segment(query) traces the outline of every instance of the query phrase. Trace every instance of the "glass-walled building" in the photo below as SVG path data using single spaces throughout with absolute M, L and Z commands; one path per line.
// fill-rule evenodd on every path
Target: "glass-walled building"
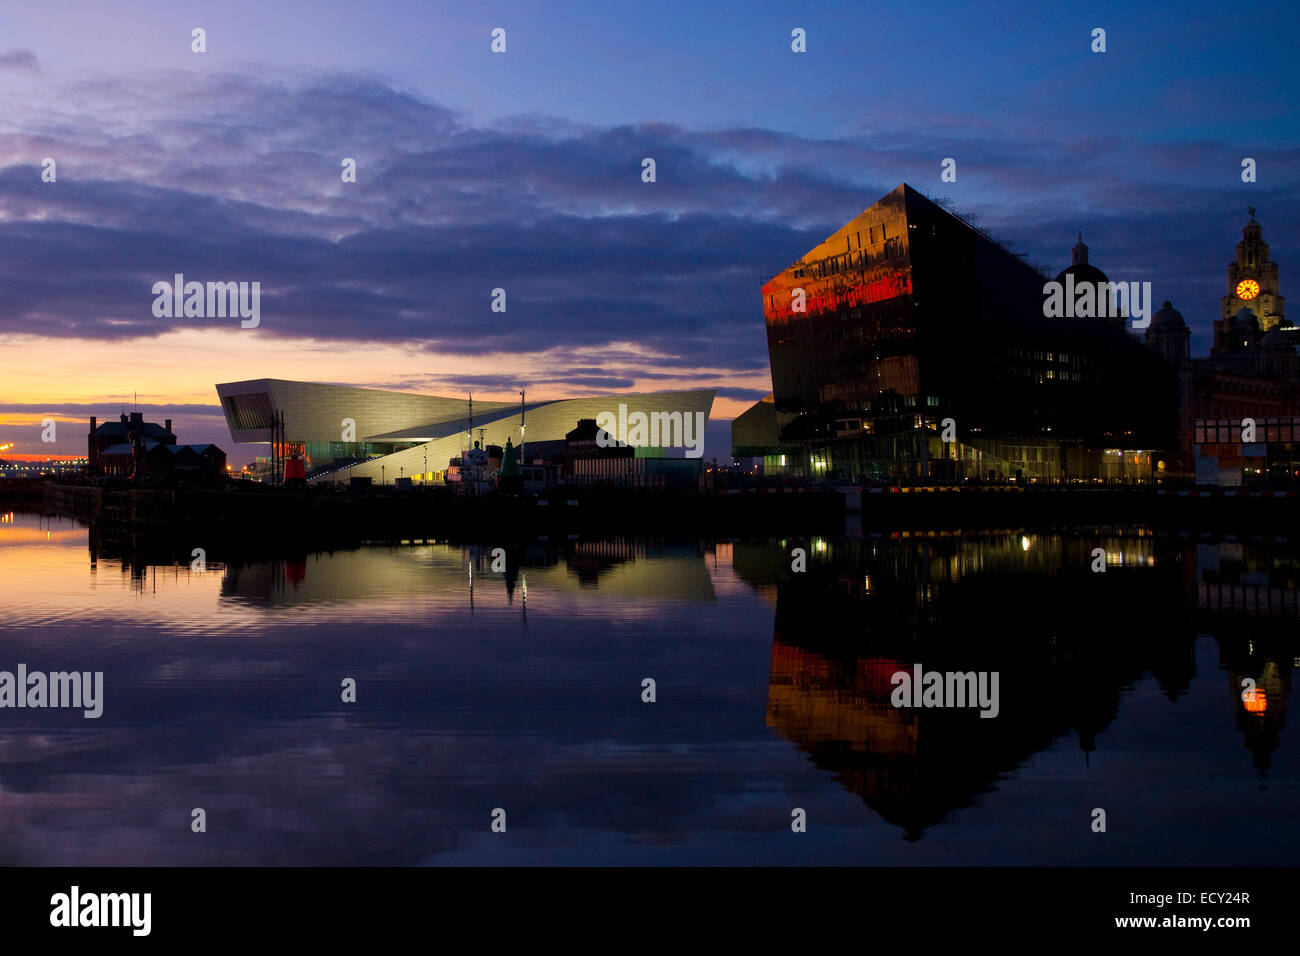
M 1046 318 L 1044 276 L 990 236 L 903 184 L 762 286 L 774 394 L 740 417 L 736 455 L 761 454 L 769 468 L 784 458 L 788 472 L 814 477 L 892 480 L 1047 480 L 1148 479 L 1160 470 L 1162 449 L 1174 447 L 1177 393 L 1173 370 L 1110 318 Z

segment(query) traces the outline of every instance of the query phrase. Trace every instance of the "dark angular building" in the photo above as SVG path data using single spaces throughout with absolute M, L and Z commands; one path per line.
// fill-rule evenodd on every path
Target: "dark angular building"
M 1161 466 L 1161 450 L 1176 447 L 1177 393 L 1174 370 L 1110 318 L 1046 318 L 1045 285 L 1051 280 L 977 228 L 904 183 L 762 286 L 774 394 L 736 419 L 736 455 L 763 454 L 766 469 L 826 478 L 894 480 L 1012 479 L 1037 481 L 1152 478 Z M 1080 240 L 1072 269 L 1099 275 Z

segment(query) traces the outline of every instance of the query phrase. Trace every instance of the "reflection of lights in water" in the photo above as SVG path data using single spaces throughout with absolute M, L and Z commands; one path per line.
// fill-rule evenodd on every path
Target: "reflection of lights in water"
M 869 575 L 864 575 L 864 592 L 870 593 L 872 585 L 871 580 Z
M 827 544 L 825 540 L 820 538 L 814 538 L 814 546 L 819 553 L 824 553 L 827 549 Z
M 1030 550 L 1030 539 L 1026 536 L 1022 536 L 1021 540 L 1021 544 L 1022 550 L 1026 552 Z
M 1247 695 L 1249 699 L 1242 701 L 1247 712 L 1254 714 L 1262 714 L 1266 712 L 1267 708 L 1267 696 L 1265 691 L 1261 688 L 1256 688 L 1251 695 Z

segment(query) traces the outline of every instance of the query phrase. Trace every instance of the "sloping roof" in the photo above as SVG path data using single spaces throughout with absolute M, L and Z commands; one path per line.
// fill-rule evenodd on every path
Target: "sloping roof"
M 97 424 L 95 434 L 121 435 L 126 436 L 132 429 L 131 422 L 111 421 Z M 160 424 L 149 422 L 142 422 L 139 429 L 147 435 L 161 435 L 166 436 L 175 434 Z
M 133 455 L 133 447 L 131 443 L 123 443 L 117 443 L 106 447 L 101 453 L 101 455 Z M 152 439 L 144 439 L 144 443 L 146 451 L 150 451 L 155 447 L 172 447 L 170 446 L 159 446 L 158 442 Z
M 443 421 L 381 434 L 365 436 L 364 440 L 375 442 L 400 441 L 431 441 L 466 431 L 467 407 L 458 416 Z M 474 420 L 476 425 L 494 422 L 519 414 L 519 405 L 507 405 L 503 408 L 491 409 L 482 412 L 476 411 Z M 549 400 L 535 403 L 530 403 L 525 406 L 526 413 L 552 405 L 565 400 Z
M 764 398 L 757 402 L 732 421 L 731 440 L 733 454 L 739 457 L 747 457 L 780 452 L 779 425 L 772 393 L 768 393 Z

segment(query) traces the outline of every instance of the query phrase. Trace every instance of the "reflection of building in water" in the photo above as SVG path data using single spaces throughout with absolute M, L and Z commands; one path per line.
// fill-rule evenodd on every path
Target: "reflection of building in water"
M 1065 538 L 1016 533 L 978 538 L 921 537 L 831 542 L 810 547 L 807 572 L 790 573 L 791 542 L 769 546 L 735 544 L 735 565 L 746 581 L 777 590 L 767 722 L 913 840 L 956 808 L 966 807 L 1064 734 L 1075 734 L 1085 762 L 1096 747 L 1096 736 L 1116 718 L 1121 691 L 1150 672 L 1171 700 L 1182 697 L 1194 672 L 1192 622 L 1168 610 L 1185 606 L 1180 564 L 1157 560 L 1154 540 L 1144 535 Z M 979 709 L 893 708 L 890 676 L 919 662 L 926 671 L 998 672 L 1000 716 L 980 719 Z M 1117 558 L 1103 575 L 1090 572 L 1094 546 Z
M 521 570 L 527 570 L 531 587 L 554 594 L 593 587 L 616 598 L 669 598 L 680 601 L 714 602 L 715 594 L 703 551 L 696 544 L 678 548 L 659 544 L 617 539 L 605 542 L 571 542 L 503 547 L 505 570 L 494 571 L 493 545 L 455 546 L 442 544 L 379 546 L 230 566 L 222 587 L 223 597 L 260 606 L 292 606 L 406 597 L 416 601 L 433 593 L 464 593 L 468 602 L 471 579 L 477 601 L 501 592 L 513 604 Z
M 841 663 L 796 646 L 777 641 L 773 644 L 769 691 L 767 724 L 800 743 L 835 741 L 848 751 L 890 758 L 917 755 L 917 711 L 893 707 L 889 699 L 892 688 L 890 676 L 907 667 L 901 661 L 882 658 L 861 658 Z
M 736 544 L 732 563 L 741 578 L 761 589 L 782 581 L 795 582 L 790 570 L 792 549 L 805 549 L 810 573 L 797 578 L 804 587 L 821 589 L 820 601 L 870 601 L 869 610 L 861 610 L 863 633 L 910 633 L 919 618 L 929 618 L 944 592 L 970 578 L 1005 580 L 1012 575 L 1086 578 L 1091 572 L 1094 548 L 1103 549 L 1108 571 L 1143 569 L 1142 574 L 1155 568 L 1155 539 L 1144 530 L 1121 536 L 1111 532 L 1075 537 L 1016 531 L 966 537 L 958 532 L 898 533 L 888 538 L 785 540 L 775 546 Z M 993 612 L 988 624 L 1004 621 L 1015 631 L 1025 627 L 1007 618 L 1017 599 Z
M 147 532 L 136 532 L 93 522 L 87 525 L 86 539 L 92 576 L 101 572 L 100 564 L 117 563 L 122 575 L 129 575 L 133 587 L 141 592 L 155 588 L 160 574 L 175 580 L 199 570 L 195 565 L 193 544 L 188 541 L 181 545 Z M 222 561 L 204 558 L 203 572 L 212 572 L 225 570 Z
M 655 540 L 637 544 L 618 539 L 608 542 L 575 542 L 563 552 L 568 573 L 565 586 L 596 587 L 610 595 L 634 598 L 657 598 L 712 603 L 716 599 L 703 548 L 697 544 L 673 546 Z
M 1272 755 L 1280 744 L 1280 731 L 1285 727 L 1287 699 L 1291 691 L 1291 661 L 1253 660 L 1243 664 L 1244 670 L 1228 667 L 1228 685 L 1236 700 L 1236 726 L 1242 732 L 1245 745 L 1254 757 L 1254 766 L 1263 774 L 1271 767 Z M 1248 678 L 1253 681 L 1253 693 L 1246 693 L 1249 686 L 1243 682 Z
M 1241 542 L 1221 542 L 1210 544 L 1197 544 L 1194 550 L 1189 548 L 1186 555 L 1198 606 L 1206 611 L 1227 611 L 1254 616 L 1279 616 L 1293 618 L 1300 612 L 1300 559 L 1290 550 L 1263 543 L 1254 543 L 1249 549 Z
M 1292 669 L 1296 662 L 1296 615 L 1279 612 L 1276 599 L 1270 608 L 1263 600 L 1239 602 L 1234 609 L 1213 600 L 1202 604 L 1202 622 L 1213 629 L 1217 637 L 1220 669 L 1225 673 L 1227 689 L 1233 700 L 1236 724 L 1262 778 L 1272 764 L 1272 754 L 1278 749 L 1286 720 L 1287 703 L 1292 687 Z M 1294 565 L 1289 565 L 1289 554 L 1269 548 L 1243 548 L 1239 545 L 1197 546 L 1196 567 L 1203 578 L 1223 577 L 1226 582 L 1211 582 L 1215 591 L 1246 586 L 1231 583 L 1249 575 L 1257 581 L 1267 578 L 1275 587 L 1269 589 L 1258 584 L 1245 592 L 1260 598 L 1288 583 L 1294 585 Z M 1254 693 L 1247 696 L 1245 680 L 1253 681 Z M 1288 596 L 1294 607 L 1294 586 Z
M 568 565 L 584 583 L 595 584 L 602 573 L 627 563 L 645 559 L 648 555 L 645 543 L 636 539 L 622 538 L 612 540 L 576 542 L 568 549 Z
M 885 819 L 903 829 L 908 839 L 920 839 L 925 829 L 943 821 L 950 811 L 972 805 L 980 795 L 996 788 L 999 780 L 1072 729 L 1086 753 L 1095 748 L 1095 737 L 1116 715 L 1120 675 L 1060 660 L 1053 667 L 1042 660 L 1008 661 L 997 656 L 967 655 L 965 661 L 927 651 L 914 652 L 926 670 L 999 672 L 999 717 L 980 719 L 978 708 L 958 709 L 893 708 L 890 698 L 892 673 L 912 668 L 913 658 L 835 657 L 802 648 L 777 636 L 773 646 L 767 725 L 806 751 L 817 766 L 828 772 Z

